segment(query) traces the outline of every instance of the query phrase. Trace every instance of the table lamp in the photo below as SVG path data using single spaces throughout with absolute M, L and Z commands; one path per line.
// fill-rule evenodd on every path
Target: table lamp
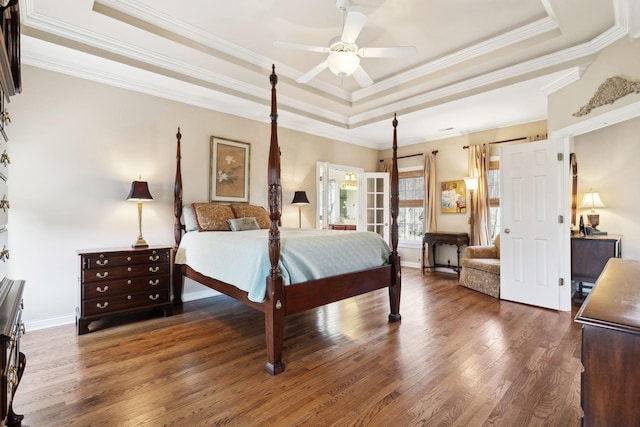
M 295 191 L 294 197 L 291 203 L 291 204 L 296 205 L 298 206 L 299 218 L 299 228 L 301 228 L 301 212 L 302 206 L 310 204 L 309 203 L 309 202 L 305 191 Z
M 136 201 L 138 204 L 138 217 L 139 235 L 136 241 L 132 246 L 134 248 L 145 248 L 149 246 L 142 236 L 142 208 L 143 202 L 153 200 L 153 199 L 149 191 L 147 182 L 139 180 L 132 182 L 131 189 L 126 201 Z
M 590 190 L 584 194 L 579 208 L 583 209 L 586 208 L 591 208 L 591 211 L 587 215 L 592 228 L 595 231 L 601 231 L 596 228 L 599 224 L 599 214 L 595 210 L 596 207 L 601 208 L 605 207 L 604 203 L 602 202 L 598 192 L 593 192 L 591 187 Z

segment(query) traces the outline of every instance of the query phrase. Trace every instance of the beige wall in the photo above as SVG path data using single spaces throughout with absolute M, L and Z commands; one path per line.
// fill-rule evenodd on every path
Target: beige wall
M 623 235 L 622 256 L 629 259 L 640 259 L 640 199 L 635 194 L 635 187 L 640 181 L 640 117 L 616 125 L 576 137 L 574 146 L 578 167 L 578 205 L 582 199 L 582 195 L 591 188 L 599 193 L 606 208 L 596 209 L 600 215 L 600 229 L 609 233 Z M 584 218 L 587 222 L 586 214 L 589 210 L 579 209 L 577 214 L 585 214 Z
M 24 319 L 30 327 L 37 327 L 41 321 L 51 324 L 72 322 L 79 295 L 78 282 L 79 262 L 76 249 L 131 246 L 137 236 L 137 205 L 125 201 L 132 181 L 140 175 L 148 182 L 154 201 L 143 206 L 143 235 L 150 244 L 173 245 L 173 189 L 177 127 L 181 126 L 184 191 L 184 202 L 205 201 L 208 195 L 210 135 L 215 135 L 251 143 L 251 168 L 250 197 L 252 203 L 267 206 L 266 170 L 270 132 L 268 104 L 265 110 L 265 121 L 260 123 L 27 66 L 23 66 L 23 93 L 13 98 L 8 106 L 13 122 L 8 127 L 10 164 L 10 237 L 11 259 L 9 277 L 26 279 Z M 315 227 L 315 173 L 317 161 L 325 161 L 376 170 L 378 157 L 377 151 L 312 136 L 281 128 L 279 135 L 282 156 L 283 226 L 297 226 L 297 208 L 289 204 L 296 189 L 305 189 L 313 205 L 303 210 L 303 225 Z M 194 293 L 208 289 L 190 282 L 184 291 Z

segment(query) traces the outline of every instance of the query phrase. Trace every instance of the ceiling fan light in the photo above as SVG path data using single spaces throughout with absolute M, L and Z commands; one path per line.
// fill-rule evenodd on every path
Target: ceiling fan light
M 327 59 L 327 63 L 330 70 L 339 77 L 346 77 L 354 73 L 358 67 L 360 62 L 360 59 L 358 55 L 352 52 L 335 51 L 330 53 Z

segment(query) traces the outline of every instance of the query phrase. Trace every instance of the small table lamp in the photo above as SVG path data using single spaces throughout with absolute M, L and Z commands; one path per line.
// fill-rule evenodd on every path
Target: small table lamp
M 591 211 L 587 215 L 592 228 L 595 231 L 600 231 L 596 228 L 599 224 L 599 214 L 596 214 L 595 207 L 601 208 L 605 207 L 604 203 L 602 202 L 598 192 L 593 192 L 591 187 L 589 192 L 584 193 L 583 198 L 579 207 L 580 209 L 587 208 L 591 208 Z
M 294 197 L 291 203 L 291 204 L 296 205 L 298 206 L 299 218 L 299 228 L 301 228 L 301 212 L 302 206 L 310 204 L 309 203 L 309 202 L 305 191 L 295 191 Z
M 143 181 L 133 181 L 130 192 L 127 198 L 127 201 L 136 201 L 138 204 L 138 217 L 139 235 L 136 242 L 131 246 L 135 248 L 144 248 L 149 246 L 142 236 L 142 205 L 144 201 L 151 201 L 153 199 L 149 191 L 147 182 Z

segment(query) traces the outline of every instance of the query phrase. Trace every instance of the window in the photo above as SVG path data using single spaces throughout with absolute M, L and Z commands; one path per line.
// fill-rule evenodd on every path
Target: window
M 424 172 L 421 167 L 420 169 L 406 170 L 399 172 L 399 202 L 398 225 L 398 236 L 399 240 L 422 241 L 424 216 L 424 196 L 425 192 L 424 179 Z
M 489 165 L 488 176 L 489 206 L 490 210 L 490 240 L 493 242 L 500 229 L 500 163 L 498 158 L 491 157 Z

